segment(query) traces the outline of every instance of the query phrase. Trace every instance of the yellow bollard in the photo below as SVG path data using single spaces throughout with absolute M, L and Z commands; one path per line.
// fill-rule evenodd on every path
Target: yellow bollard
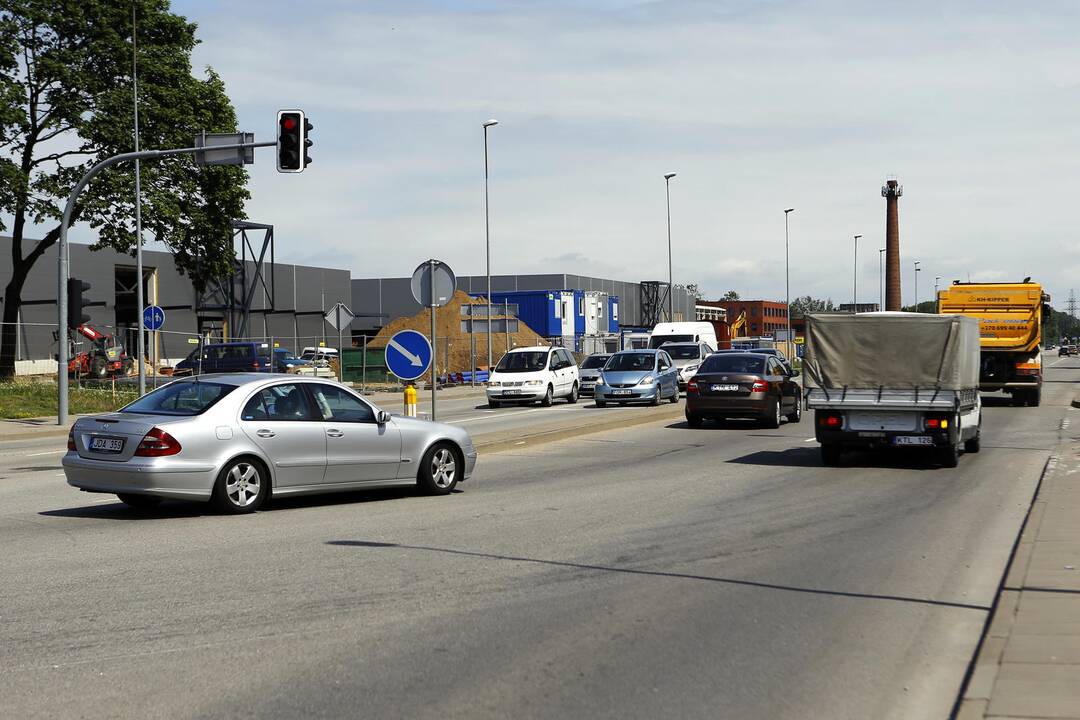
M 404 394 L 404 405 L 405 415 L 408 417 L 417 417 L 417 392 L 415 386 L 410 384 L 405 387 Z

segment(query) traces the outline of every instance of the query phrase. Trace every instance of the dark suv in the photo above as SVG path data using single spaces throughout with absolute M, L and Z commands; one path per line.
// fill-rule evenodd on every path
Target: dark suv
M 200 368 L 199 351 L 196 350 L 175 366 L 174 373 L 181 374 L 247 372 L 272 372 L 270 349 L 268 343 L 245 342 L 206 344 L 202 349 L 203 354 Z

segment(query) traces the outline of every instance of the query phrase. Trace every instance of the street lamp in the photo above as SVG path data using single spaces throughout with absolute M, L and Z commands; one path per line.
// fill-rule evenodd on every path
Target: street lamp
M 918 273 L 921 272 L 921 261 L 914 261 L 914 277 L 915 281 L 914 286 L 914 306 L 915 312 L 919 312 L 918 291 Z
M 880 296 L 879 310 L 884 310 L 884 284 L 883 261 L 883 254 L 887 252 L 887 248 L 881 248 L 879 251 L 879 274 Z
M 863 235 L 854 235 L 854 262 L 853 285 L 853 313 L 858 313 L 857 306 L 857 242 Z
M 787 339 L 789 353 L 793 341 L 791 329 L 790 298 L 789 247 L 789 228 L 788 219 L 789 213 L 794 211 L 794 208 L 789 208 L 784 210 L 785 230 L 785 276 L 787 315 Z
M 669 322 L 673 322 L 673 284 L 672 261 L 671 234 L 670 192 L 670 180 L 677 175 L 673 172 L 668 172 L 664 176 L 666 188 L 667 210 L 668 256 L 669 254 L 669 284 L 668 288 L 669 304 Z
M 487 297 L 487 323 L 487 365 L 489 374 L 493 364 L 491 298 L 492 292 L 490 254 L 490 232 L 488 180 L 489 176 L 488 167 L 488 128 L 498 124 L 498 120 L 490 119 L 483 123 L 484 145 L 485 226 L 486 248 Z
M 939 282 L 942 276 L 935 276 L 934 295 L 934 301 L 936 306 L 938 296 L 938 292 Z

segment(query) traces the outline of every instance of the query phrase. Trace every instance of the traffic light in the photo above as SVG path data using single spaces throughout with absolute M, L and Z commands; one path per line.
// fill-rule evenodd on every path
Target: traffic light
M 89 283 L 75 278 L 68 278 L 67 283 L 67 323 L 70 328 L 75 329 L 90 320 L 90 316 L 84 312 L 85 299 L 83 294 L 92 287 Z
M 313 145 L 307 134 L 313 129 L 313 125 L 306 119 L 302 110 L 284 110 L 278 112 L 278 136 L 277 143 L 278 159 L 277 168 L 279 172 L 292 173 L 300 173 L 311 161 L 307 154 L 307 149 Z

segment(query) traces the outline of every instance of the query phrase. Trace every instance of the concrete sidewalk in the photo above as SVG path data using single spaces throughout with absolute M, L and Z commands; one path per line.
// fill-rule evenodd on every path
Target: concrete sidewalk
M 1064 439 L 1046 469 L 1022 533 L 956 716 L 960 720 L 988 718 L 1080 718 L 1080 446 L 1080 413 L 1070 409 L 1062 426 Z

